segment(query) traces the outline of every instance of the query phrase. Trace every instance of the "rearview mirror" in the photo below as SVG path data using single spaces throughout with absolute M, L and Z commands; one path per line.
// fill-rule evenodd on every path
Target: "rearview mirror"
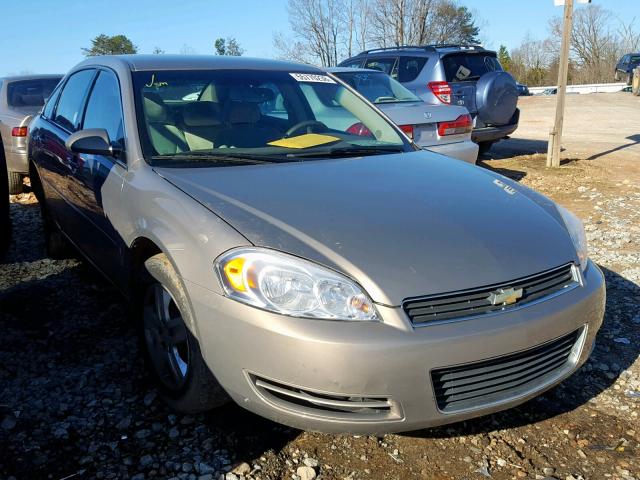
M 121 148 L 112 144 L 109 138 L 108 132 L 104 129 L 84 129 L 76 132 L 70 135 L 65 143 L 66 147 L 73 152 L 80 153 L 117 157 L 121 152 Z

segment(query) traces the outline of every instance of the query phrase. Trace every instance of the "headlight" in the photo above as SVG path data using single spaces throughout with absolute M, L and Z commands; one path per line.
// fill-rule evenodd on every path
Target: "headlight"
M 562 218 L 575 247 L 582 271 L 583 271 L 587 268 L 588 251 L 586 235 L 582 221 L 571 212 L 565 208 L 557 204 L 555 205 Z
M 324 319 L 349 320 L 377 320 L 377 315 L 372 301 L 368 296 L 356 283 L 344 276 L 327 268 L 299 258 L 279 252 L 256 248 L 242 248 L 232 250 L 220 256 L 214 265 L 227 296 L 243 303 L 286 315 Z

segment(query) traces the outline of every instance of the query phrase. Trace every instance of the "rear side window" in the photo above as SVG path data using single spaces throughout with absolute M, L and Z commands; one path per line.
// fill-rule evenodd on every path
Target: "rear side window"
M 111 141 L 122 142 L 124 137 L 123 122 L 119 84 L 114 74 L 110 72 L 101 71 L 95 83 L 88 101 L 83 123 L 83 129 L 96 128 L 106 129 Z
M 46 104 L 43 110 L 43 116 L 46 118 L 51 119 L 55 105 L 60 94 L 61 90 L 60 84 L 54 91 L 51 95 L 46 101 Z
M 381 71 L 394 78 L 397 78 L 398 73 L 397 70 L 397 57 L 382 57 L 380 58 L 369 58 L 366 62 L 364 68 L 377 70 Z
M 72 75 L 66 83 L 61 93 L 57 106 L 55 114 L 54 121 L 62 127 L 72 132 L 77 130 L 80 124 L 82 114 L 82 110 L 86 96 L 95 74 L 95 70 L 83 70 Z
M 489 72 L 496 71 L 501 71 L 502 67 L 495 56 L 486 53 L 474 54 L 463 53 L 459 54 L 447 55 L 441 59 L 444 67 L 445 77 L 448 82 L 457 82 L 478 80 L 481 76 Z
M 7 98 L 9 106 L 14 107 L 39 107 L 44 105 L 45 101 L 51 94 L 60 80 L 60 78 L 48 78 L 46 79 L 22 80 L 8 83 L 7 88 Z
M 352 68 L 358 68 L 362 67 L 363 59 L 357 59 L 359 60 L 354 60 L 342 62 L 340 65 L 341 67 Z
M 631 65 L 632 64 L 635 64 L 640 63 L 640 55 L 632 55 L 629 57 Z
M 416 79 L 424 67 L 428 57 L 400 57 L 399 61 L 398 70 L 398 76 L 397 80 L 401 82 L 410 82 Z

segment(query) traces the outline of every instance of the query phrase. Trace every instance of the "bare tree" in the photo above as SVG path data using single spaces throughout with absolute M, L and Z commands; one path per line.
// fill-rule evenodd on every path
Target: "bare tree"
M 291 39 L 281 34 L 274 35 L 274 45 L 280 57 L 329 66 L 335 65 L 344 57 L 350 57 L 359 51 L 372 47 L 384 47 L 410 44 L 421 45 L 429 43 L 459 43 L 470 44 L 477 43 L 479 31 L 472 12 L 454 0 L 288 0 L 289 22 L 293 34 Z
M 372 33 L 371 37 L 374 43 L 382 47 L 407 44 L 420 45 L 432 43 L 451 43 L 474 44 L 478 43 L 479 28 L 475 24 L 473 13 L 455 0 L 375 0 L 372 17 Z
M 344 30 L 342 26 L 344 21 L 344 0 L 288 0 L 288 6 L 290 27 L 293 33 L 293 39 L 289 39 L 278 33 L 274 38 L 274 45 L 282 57 L 311 62 L 317 61 L 324 66 L 332 66 L 336 65 L 342 53 L 343 37 Z M 293 44 L 298 48 L 292 48 Z
M 611 28 L 612 13 L 598 5 L 590 4 L 584 7 L 575 10 L 571 35 L 571 49 L 573 60 L 580 66 L 579 81 L 588 83 L 601 81 L 611 76 L 612 66 L 616 62 L 617 50 L 617 39 Z M 551 20 L 550 27 L 555 51 L 559 48 L 558 43 L 561 36 L 562 23 L 561 18 L 557 17 Z
M 640 51 L 640 31 L 635 28 L 635 18 L 632 18 L 628 23 L 621 19 L 619 21 L 619 26 L 617 31 L 618 39 L 618 57 L 627 53 Z

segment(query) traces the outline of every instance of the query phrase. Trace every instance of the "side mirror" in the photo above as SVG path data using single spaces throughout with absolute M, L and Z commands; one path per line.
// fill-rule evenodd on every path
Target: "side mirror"
M 73 151 L 71 152 L 117 157 L 121 152 L 121 148 L 112 144 L 106 129 L 84 129 L 76 132 L 70 135 L 65 143 L 67 149 Z

